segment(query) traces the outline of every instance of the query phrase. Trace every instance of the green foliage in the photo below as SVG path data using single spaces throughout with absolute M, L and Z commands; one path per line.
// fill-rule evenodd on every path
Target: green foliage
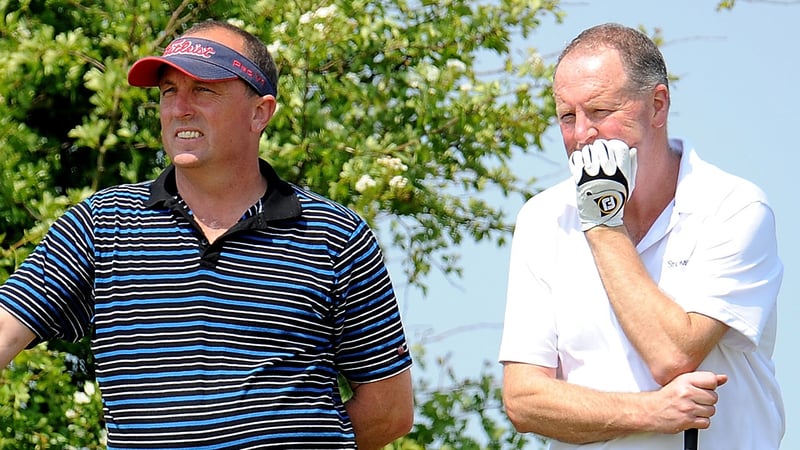
M 526 35 L 539 24 L 542 14 L 553 10 L 555 2 L 512 1 L 488 6 L 465 0 L 431 2 L 384 1 L 332 2 L 320 9 L 307 2 L 258 1 L 252 8 L 253 17 L 241 17 L 253 32 L 269 30 L 261 36 L 272 45 L 282 78 L 279 90 L 280 108 L 263 141 L 263 152 L 281 173 L 296 182 L 356 209 L 375 226 L 383 219 L 388 222 L 393 244 L 406 253 L 406 275 L 411 283 L 421 286 L 434 261 L 445 273 L 458 272 L 457 255 L 445 252 L 464 238 L 505 240 L 510 227 L 501 211 L 479 196 L 490 188 L 506 194 L 530 195 L 530 183 L 517 179 L 507 165 L 512 153 L 536 150 L 539 138 L 553 118 L 552 105 L 528 88 L 549 76 L 545 68 L 535 74 L 500 69 L 506 76 L 488 80 L 479 79 L 474 69 L 480 55 L 488 53 L 508 58 L 508 47 L 513 31 Z
M 533 435 L 525 435 L 514 432 L 503 411 L 501 387 L 499 381 L 491 371 L 490 363 L 486 362 L 480 373 L 475 377 L 459 378 L 450 364 L 448 357 L 438 357 L 434 369 L 438 374 L 434 377 L 418 378 L 415 382 L 415 397 L 416 413 L 415 424 L 411 432 L 405 437 L 393 443 L 389 448 L 393 450 L 431 449 L 452 450 L 494 450 L 531 448 L 534 441 L 538 443 L 540 448 L 544 448 L 545 441 Z M 417 370 L 427 370 L 423 347 L 416 347 L 414 351 Z M 435 385 L 429 381 L 433 378 L 442 379 Z M 481 433 L 475 435 L 476 430 Z
M 464 238 L 504 243 L 511 227 L 504 212 L 485 199 L 484 192 L 530 196 L 533 180 L 519 180 L 507 165 L 513 154 L 538 150 L 540 136 L 552 121 L 553 109 L 547 90 L 550 70 L 534 52 L 521 66 L 513 63 L 508 46 L 513 34 L 529 35 L 547 13 L 560 20 L 557 1 L 527 0 L 478 3 L 466 0 L 426 1 L 334 1 L 321 8 L 316 1 L 184 1 L 80 2 L 72 0 L 4 0 L 0 51 L 9 56 L 0 70 L 0 162 L 9 176 L 0 186 L 4 212 L 0 225 L 6 233 L 4 250 L 33 244 L 36 239 L 23 239 L 25 230 L 53 217 L 36 217 L 28 207 L 47 193 L 64 196 L 71 189 L 95 190 L 113 184 L 138 181 L 152 176 L 165 163 L 159 140 L 156 91 L 127 87 L 126 71 L 137 58 L 157 53 L 189 23 L 212 17 L 234 21 L 269 42 L 280 68 L 279 109 L 262 141 L 263 154 L 286 178 L 354 208 L 375 226 L 387 226 L 391 242 L 406 253 L 404 269 L 411 284 L 424 288 L 424 277 L 434 265 L 447 273 L 459 273 L 456 247 Z M 489 56 L 498 61 L 494 76 L 482 77 L 475 72 L 476 64 Z M 5 255 L 6 273 L 18 261 Z
M 88 376 L 85 361 L 71 353 L 48 348 L 47 344 L 41 344 L 35 348 L 20 354 L 6 371 L 0 371 L 0 449 L 18 450 L 35 449 L 105 449 L 105 433 L 102 417 L 100 394 L 92 377 Z
M 285 178 L 354 208 L 404 253 L 405 274 L 410 284 L 425 289 L 425 277 L 434 266 L 447 274 L 460 274 L 457 247 L 465 239 L 504 243 L 512 226 L 489 196 L 532 195 L 533 180 L 520 180 L 508 165 L 512 155 L 540 150 L 540 137 L 553 120 L 554 110 L 548 86 L 552 70 L 532 48 L 526 60 L 515 61 L 508 46 L 513 36 L 529 36 L 545 18 L 561 21 L 557 0 L 333 0 L 329 1 L 225 0 L 0 0 L 0 166 L 0 280 L 7 278 L 64 210 L 102 187 L 152 178 L 167 162 L 160 145 L 157 91 L 128 87 L 126 71 L 137 58 L 158 53 L 190 24 L 209 18 L 231 20 L 269 42 L 280 69 L 279 110 L 262 139 L 262 153 Z M 9 369 L 0 373 L 0 448 L 96 448 L 102 440 L 101 407 L 96 393 L 88 394 L 86 382 L 92 384 L 91 363 L 86 341 L 65 349 L 63 343 L 44 344 L 18 357 Z M 512 433 L 481 414 L 487 402 L 500 402 L 491 380 L 480 378 L 448 393 L 432 393 L 419 402 L 422 422 L 402 445 L 449 445 L 455 448 L 477 448 L 458 437 L 470 415 L 476 414 L 493 448 L 517 448 Z M 448 419 L 448 407 L 464 414 Z
M 723 0 L 718 3 L 717 7 L 717 11 L 728 10 L 734 9 L 733 8 L 735 4 L 735 0 Z

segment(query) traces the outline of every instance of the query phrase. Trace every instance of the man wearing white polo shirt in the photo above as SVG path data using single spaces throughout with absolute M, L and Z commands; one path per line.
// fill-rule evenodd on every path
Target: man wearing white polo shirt
M 573 177 L 528 200 L 518 215 L 510 259 L 506 317 L 499 359 L 504 365 L 504 398 L 506 410 L 516 429 L 552 438 L 551 449 L 683 450 L 685 430 L 699 429 L 699 448 L 778 450 L 784 430 L 784 411 L 772 360 L 776 334 L 776 300 L 784 270 L 777 254 L 774 215 L 760 189 L 703 161 L 686 142 L 668 137 L 667 126 L 670 99 L 666 67 L 658 48 L 642 32 L 608 23 L 588 29 L 569 44 L 558 60 L 553 87 L 558 118 Z

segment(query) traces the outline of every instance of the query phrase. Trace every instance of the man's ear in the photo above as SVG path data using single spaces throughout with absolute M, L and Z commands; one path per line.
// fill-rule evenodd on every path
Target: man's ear
M 257 98 L 251 124 L 251 130 L 255 132 L 260 133 L 264 130 L 276 111 L 277 107 L 277 103 L 275 97 L 270 94 Z
M 655 128 L 661 128 L 666 125 L 668 118 L 670 102 L 670 95 L 668 87 L 663 84 L 659 84 L 653 91 L 652 103 L 653 109 L 652 123 Z

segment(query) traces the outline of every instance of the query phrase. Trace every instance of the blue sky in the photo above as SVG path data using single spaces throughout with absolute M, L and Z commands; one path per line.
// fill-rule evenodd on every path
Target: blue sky
M 775 2 L 739 1 L 732 11 L 715 12 L 716 0 L 675 0 L 667 2 L 623 0 L 567 1 L 562 6 L 568 15 L 561 25 L 547 17 L 534 35 L 515 41 L 515 48 L 535 47 L 552 62 L 565 43 L 583 29 L 598 23 L 608 22 L 662 29 L 666 43 L 662 48 L 670 72 L 681 78 L 673 87 L 669 134 L 689 140 L 702 158 L 760 185 L 766 192 L 777 217 L 780 254 L 785 266 L 784 279 L 779 301 L 779 328 L 775 360 L 786 406 L 787 430 L 781 449 L 800 450 L 800 358 L 796 352 L 800 344 L 800 301 L 798 238 L 793 230 L 800 224 L 800 214 L 793 181 L 800 178 L 800 151 L 791 143 L 800 129 L 800 96 L 796 86 L 800 80 L 800 56 L 796 31 L 800 4 L 782 5 Z M 412 342 L 426 341 L 428 357 L 449 355 L 457 372 L 463 376 L 478 375 L 485 361 L 496 361 L 503 317 L 509 247 L 498 248 L 487 244 L 462 247 L 463 279 L 452 281 L 436 275 L 431 278 L 429 294 L 425 298 L 417 291 L 398 289 L 406 327 Z M 555 129 L 545 140 L 546 152 L 541 155 L 527 155 L 514 162 L 522 176 L 538 175 L 540 187 L 547 187 L 568 176 L 562 144 Z M 504 208 L 514 216 L 522 203 L 518 198 L 504 201 Z M 396 281 L 402 279 L 400 271 L 391 264 L 392 250 L 387 251 Z M 499 364 L 493 366 L 500 375 Z

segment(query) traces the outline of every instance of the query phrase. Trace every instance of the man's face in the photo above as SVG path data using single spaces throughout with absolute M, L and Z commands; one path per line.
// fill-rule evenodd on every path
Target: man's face
M 567 154 L 581 148 L 597 139 L 621 139 L 630 146 L 635 147 L 646 145 L 651 122 L 651 110 L 647 94 L 636 93 L 626 88 L 627 78 L 617 51 L 608 49 L 602 49 L 590 52 L 585 50 L 577 49 L 562 59 L 556 72 L 553 86 L 556 104 L 556 112 Z
M 162 138 L 165 150 L 175 164 L 179 166 L 194 166 L 212 159 L 217 160 L 221 158 L 236 157 L 235 151 L 242 148 L 241 142 L 249 131 L 249 115 L 247 88 L 240 80 L 207 83 L 198 81 L 172 68 L 168 68 L 162 77 L 159 85 L 160 95 Z
M 244 81 L 238 79 L 229 81 L 213 82 L 198 81 L 171 67 L 167 67 L 159 82 L 162 139 L 165 150 L 175 165 L 179 167 L 200 167 L 210 163 L 224 164 L 241 160 L 244 152 L 251 148 L 257 140 L 252 134 L 260 135 L 260 130 L 254 121 L 261 98 L 253 94 Z M 211 30 L 195 36 L 216 41 L 241 52 L 243 45 L 242 39 L 226 30 Z

